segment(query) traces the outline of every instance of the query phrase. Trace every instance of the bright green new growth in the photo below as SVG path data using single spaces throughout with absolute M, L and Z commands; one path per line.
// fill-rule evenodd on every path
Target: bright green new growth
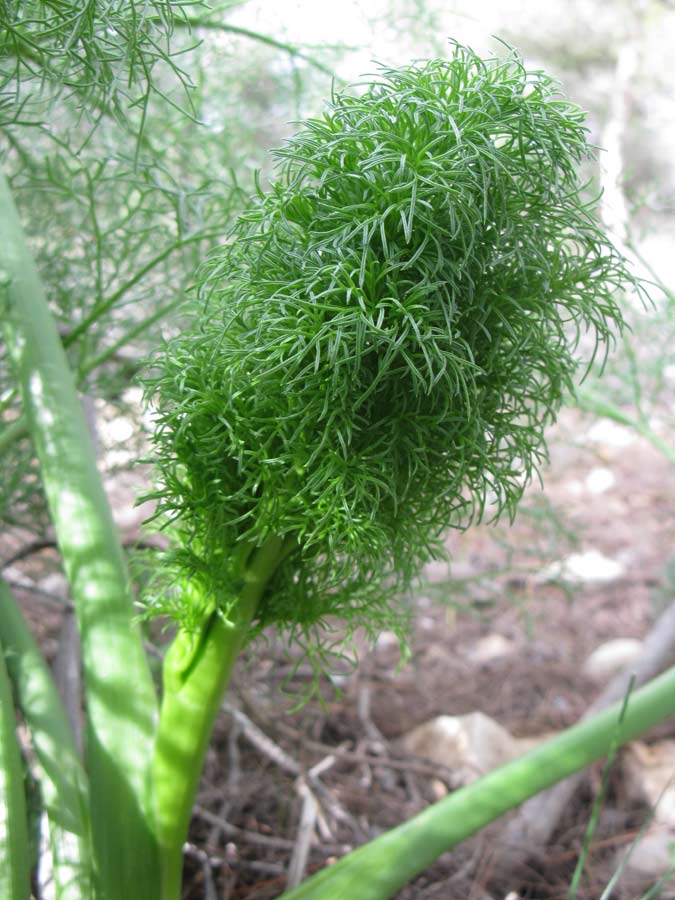
M 577 370 L 577 344 L 603 357 L 623 319 L 612 294 L 634 280 L 594 219 L 593 205 L 583 200 L 576 167 L 589 155 L 583 112 L 558 96 L 556 84 L 543 72 L 527 72 L 519 55 L 484 60 L 458 46 L 451 58 L 382 71 L 360 96 L 336 94 L 323 117 L 306 122 L 278 156 L 277 178 L 240 218 L 228 242 L 207 265 L 192 328 L 165 346 L 152 387 L 159 418 L 155 438 L 161 510 L 182 539 L 172 563 L 193 586 L 166 609 L 187 625 L 217 606 L 228 617 L 234 609 L 246 554 L 272 537 L 284 539 L 282 558 L 256 610 L 257 622 L 304 627 L 334 612 L 365 625 L 381 617 L 387 598 L 436 553 L 444 530 L 505 512 L 511 517 L 525 486 L 545 457 L 544 428 L 553 420 Z M 188 598 L 197 594 L 210 598 L 195 611 Z

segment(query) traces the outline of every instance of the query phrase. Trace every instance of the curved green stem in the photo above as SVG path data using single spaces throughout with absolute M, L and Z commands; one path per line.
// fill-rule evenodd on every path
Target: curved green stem
M 160 856 L 161 884 L 161 900 L 179 900 L 182 866 L 182 847 L 186 838 L 193 804 L 210 735 L 234 664 L 248 634 L 250 623 L 265 587 L 282 556 L 283 546 L 280 539 L 271 539 L 254 554 L 245 571 L 243 588 L 229 622 L 217 611 L 213 612 L 199 633 L 180 629 L 166 655 L 163 668 L 164 691 L 153 764 L 153 792 L 155 807 L 155 824 Z
M 638 736 L 675 713 L 675 666 L 631 696 L 620 723 L 623 701 L 561 733 L 529 753 L 490 773 L 473 784 L 456 791 L 408 821 L 370 842 L 281 896 L 287 900 L 387 900 L 411 879 L 424 870 L 440 856 L 525 800 L 606 755 L 615 739 L 619 746 Z

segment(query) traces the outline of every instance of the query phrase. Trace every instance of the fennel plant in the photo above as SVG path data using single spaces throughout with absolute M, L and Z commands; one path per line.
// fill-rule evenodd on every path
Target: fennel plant
M 360 94 L 336 93 L 322 117 L 305 122 L 277 156 L 276 176 L 242 214 L 224 246 L 212 255 L 202 272 L 190 327 L 162 348 L 147 386 L 157 413 L 154 440 L 159 514 L 175 541 L 160 570 L 149 611 L 173 616 L 179 629 L 164 663 L 164 690 L 154 767 L 157 825 L 167 885 L 177 881 L 192 797 L 210 729 L 235 658 L 250 637 L 269 624 L 288 629 L 312 649 L 311 636 L 330 615 L 373 631 L 397 614 L 392 602 L 425 561 L 440 553 L 443 533 L 486 517 L 513 516 L 525 486 L 546 456 L 544 433 L 579 371 L 576 349 L 583 343 L 587 364 L 605 355 L 624 322 L 614 292 L 637 284 L 622 259 L 602 233 L 579 179 L 578 167 L 589 155 L 583 112 L 559 96 L 556 84 L 544 73 L 527 71 L 519 55 L 485 60 L 457 45 L 451 58 L 380 71 Z
M 95 294 L 79 355 L 68 358 L 6 182 L 0 177 L 0 299 L 3 331 L 24 413 L 0 437 L 0 452 L 30 433 L 70 587 L 82 640 L 87 732 L 82 761 L 47 667 L 6 587 L 0 582 L 0 780 L 7 805 L 0 826 L 0 888 L 12 900 L 26 900 L 30 865 L 21 765 L 14 732 L 16 706 L 27 726 L 39 765 L 59 900 L 178 900 L 183 846 L 207 741 L 232 667 L 243 646 L 269 625 L 287 630 L 322 661 L 321 626 L 332 615 L 375 632 L 385 623 L 405 624 L 397 598 L 423 562 L 441 552 L 444 529 L 514 512 L 524 488 L 546 457 L 543 433 L 582 366 L 604 356 L 624 325 L 613 293 L 636 282 L 599 228 L 576 171 L 589 153 L 582 113 L 561 97 L 548 75 L 527 71 L 517 53 L 486 61 L 457 45 L 451 59 L 382 71 L 359 93 L 336 93 L 322 118 L 306 122 L 278 156 L 277 177 L 255 198 L 201 271 L 188 327 L 157 354 L 146 387 L 156 409 L 157 516 L 174 541 L 158 568 L 146 612 L 174 618 L 177 633 L 165 657 L 159 722 L 155 692 L 134 616 L 124 558 L 100 481 L 76 389 L 102 355 L 87 342 L 113 304 L 182 247 L 183 205 L 177 203 L 179 233 L 162 248 L 133 243 L 134 271 L 113 271 L 122 284 L 102 284 L 106 265 L 94 199 L 105 184 L 105 167 L 91 192 Z M 41 123 L 42 101 L 73 97 L 93 114 L 84 131 L 137 105 L 134 160 L 124 161 L 131 191 L 149 144 L 145 126 L 154 61 L 174 64 L 167 40 L 176 24 L 195 22 L 182 3 L 49 4 L 37 1 L 0 10 L 11 27 L 3 32 L 2 113 L 11 129 L 21 126 L 21 99 Z M 565 733 L 532 756 L 453 796 L 298 889 L 301 896 L 326 897 L 385 897 L 450 846 L 530 794 L 606 752 L 615 731 L 612 711 Z M 672 672 L 630 699 L 622 740 L 675 711 Z M 125 36 L 127 53 L 105 57 L 112 30 Z M 193 245 L 214 234 L 211 214 Z M 90 159 L 77 173 L 87 180 L 96 170 Z M 36 93 L 18 90 L 29 72 Z

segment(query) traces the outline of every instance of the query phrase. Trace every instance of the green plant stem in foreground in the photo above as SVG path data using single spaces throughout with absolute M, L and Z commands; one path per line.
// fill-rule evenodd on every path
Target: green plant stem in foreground
M 153 791 L 156 829 L 160 858 L 162 900 L 177 900 L 180 896 L 182 865 L 182 847 L 186 838 L 193 804 L 210 735 L 235 661 L 249 633 L 250 624 L 266 585 L 283 555 L 283 545 L 280 539 L 271 539 L 251 556 L 243 576 L 244 586 L 236 601 L 230 619 L 215 610 L 199 632 L 181 628 L 166 654 L 163 669 L 164 690 L 153 767 Z
M 39 764 L 39 782 L 41 801 L 48 816 L 54 887 L 58 900 L 90 900 L 94 895 L 94 864 L 91 845 L 88 785 L 67 715 L 50 671 L 7 585 L 0 579 L 0 642 L 7 654 L 7 665 L 21 713 L 31 735 L 31 743 Z
M 615 739 L 621 745 L 638 736 L 675 713 L 675 666 L 631 696 L 623 720 L 619 725 L 623 701 L 574 726 L 522 757 L 490 773 L 476 782 L 453 793 L 405 823 L 353 852 L 282 896 L 287 900 L 387 900 L 410 880 L 424 870 L 440 856 L 528 798 L 606 755 Z
M 16 736 L 16 720 L 10 683 L 5 664 L 3 644 L 0 640 L 0 896 L 5 900 L 25 900 L 29 895 L 29 849 L 24 789 L 23 768 Z
M 154 900 L 157 894 L 156 850 L 151 820 L 150 775 L 157 701 L 138 629 L 133 626 L 133 608 L 123 553 L 97 469 L 94 450 L 70 370 L 5 177 L 0 172 L 0 272 L 6 287 L 2 324 L 33 442 L 40 464 L 42 479 L 76 612 L 81 639 L 87 719 L 86 760 L 90 781 L 93 840 L 98 866 L 99 896 L 107 900 Z

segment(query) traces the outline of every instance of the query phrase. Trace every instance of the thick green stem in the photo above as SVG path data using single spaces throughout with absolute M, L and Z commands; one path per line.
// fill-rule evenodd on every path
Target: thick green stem
M 48 818 L 55 894 L 58 900 L 90 900 L 94 895 L 94 861 L 92 855 L 88 784 L 67 715 L 50 671 L 6 584 L 0 580 L 0 642 L 7 651 L 7 664 L 21 712 L 30 732 L 32 745 L 39 763 L 40 794 Z
M 630 696 L 623 720 L 619 726 L 622 702 L 570 728 L 524 756 L 490 773 L 476 782 L 455 792 L 408 821 L 355 851 L 282 896 L 283 900 L 387 900 L 404 885 L 434 862 L 437 858 L 528 798 L 606 755 L 616 736 L 620 745 L 636 737 L 675 713 L 675 667 Z
M 156 713 L 156 698 L 139 631 L 133 624 L 133 607 L 123 553 L 97 468 L 94 450 L 70 370 L 6 180 L 0 172 L 0 274 L 6 306 L 2 323 L 29 427 L 40 464 L 42 479 L 65 570 L 69 581 L 80 630 L 87 714 L 86 758 L 90 778 L 93 839 L 97 858 L 100 895 L 107 900 L 152 900 L 158 894 L 155 844 L 151 820 L 150 775 Z
M 24 787 L 23 768 L 16 733 L 16 719 L 10 684 L 5 664 L 3 644 L 0 640 L 0 896 L 5 900 L 27 900 L 30 890 L 29 844 Z
M 179 900 L 182 870 L 182 847 L 186 838 L 193 804 L 210 736 L 233 666 L 245 640 L 259 600 L 282 555 L 282 541 L 273 538 L 254 554 L 243 575 L 245 585 L 239 596 L 230 622 L 218 611 L 213 612 L 200 632 L 180 630 L 166 654 L 163 670 L 164 689 L 153 765 L 153 785 L 155 808 L 155 821 L 160 858 L 162 900 Z
M 77 375 L 77 381 L 80 386 L 84 383 L 86 376 L 109 360 L 122 348 L 183 302 L 182 297 L 165 305 L 124 334 L 111 345 L 92 358 L 86 360 L 79 368 Z M 23 414 L 6 426 L 0 435 L 0 455 L 16 442 L 28 434 L 28 424 L 26 418 Z M 9 406 L 15 395 L 11 392 L 7 399 L 5 406 Z M 4 405 L 0 404 L 0 414 Z

